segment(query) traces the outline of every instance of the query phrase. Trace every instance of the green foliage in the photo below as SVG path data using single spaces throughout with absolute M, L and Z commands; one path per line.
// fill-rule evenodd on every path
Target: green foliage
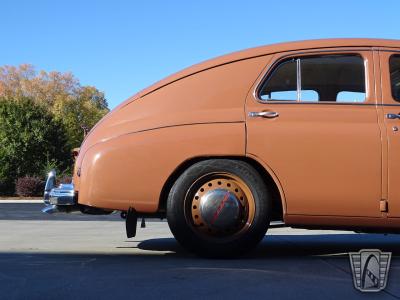
M 86 133 L 109 111 L 104 94 L 92 86 L 82 86 L 77 78 L 70 73 L 36 71 L 32 65 L 24 64 L 19 66 L 0 66 L 0 194 L 13 193 L 16 180 L 21 177 L 28 176 L 37 176 L 41 178 L 51 169 L 55 169 L 60 176 L 70 176 L 72 159 L 70 154 L 73 148 L 80 146 Z
M 64 171 L 69 168 L 72 162 L 70 151 L 68 144 L 67 133 L 62 123 L 54 117 L 44 105 L 36 103 L 32 100 L 28 98 L 21 97 L 17 100 L 11 99 L 0 98 L 0 181 L 3 187 L 3 193 L 6 191 L 10 192 L 17 178 L 25 176 L 37 176 L 44 177 L 45 173 L 49 168 L 56 167 L 60 170 Z
M 93 87 L 82 87 L 78 92 L 76 97 L 67 99 L 68 100 L 57 101 L 54 106 L 54 114 L 56 119 L 63 123 L 67 131 L 68 135 L 69 144 L 71 148 L 79 147 L 86 133 L 108 112 L 107 103 L 103 94 Z
M 11 99 L 17 101 L 24 98 L 30 98 L 36 103 L 46 106 L 56 119 L 64 125 L 68 135 L 68 143 L 70 148 L 79 147 L 86 133 L 109 111 L 107 102 L 103 93 L 94 87 L 90 86 L 82 86 L 77 78 L 70 73 L 63 73 L 54 71 L 50 72 L 43 71 L 37 72 L 32 65 L 24 64 L 17 67 L 13 66 L 4 66 L 0 67 L 0 97 Z

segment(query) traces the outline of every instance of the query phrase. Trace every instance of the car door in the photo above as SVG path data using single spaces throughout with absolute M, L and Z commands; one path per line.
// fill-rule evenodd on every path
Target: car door
M 247 155 L 259 160 L 267 166 L 278 180 L 284 193 L 286 214 L 294 215 L 343 216 L 381 217 L 380 207 L 381 193 L 381 136 L 377 115 L 372 51 L 368 48 L 357 49 L 329 49 L 275 54 L 265 73 L 254 86 L 246 101 L 247 129 Z
M 381 75 L 381 87 L 380 91 L 382 96 L 381 115 L 380 119 L 385 130 L 384 134 L 385 146 L 383 154 L 384 160 L 384 173 L 386 180 L 384 180 L 384 191 L 387 195 L 388 207 L 388 217 L 400 217 L 400 130 L 400 50 L 386 49 L 381 49 L 379 52 Z

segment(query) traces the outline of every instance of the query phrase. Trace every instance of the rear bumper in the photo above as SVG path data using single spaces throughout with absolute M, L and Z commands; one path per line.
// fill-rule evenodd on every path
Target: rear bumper
M 77 196 L 75 192 L 73 183 L 63 183 L 56 187 L 56 172 L 53 170 L 49 172 L 46 182 L 44 194 L 44 202 L 47 206 L 41 211 L 43 212 L 52 214 L 53 213 L 62 213 L 75 211 L 79 211 L 79 206 L 77 200 Z

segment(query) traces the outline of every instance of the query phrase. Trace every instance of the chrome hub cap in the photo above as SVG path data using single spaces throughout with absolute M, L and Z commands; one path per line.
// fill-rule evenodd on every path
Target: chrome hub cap
M 254 200 L 249 188 L 241 179 L 234 175 L 222 173 L 213 173 L 202 177 L 201 179 L 192 186 L 193 190 L 190 190 L 187 194 L 189 198 L 186 203 L 190 205 L 190 210 L 189 215 L 196 231 L 204 235 L 218 237 L 231 237 L 246 231 L 250 226 L 254 218 L 255 207 Z
M 202 218 L 209 227 L 214 229 L 227 230 L 234 227 L 238 221 L 243 208 L 235 194 L 223 188 L 209 191 L 203 195 L 200 199 L 199 203 L 200 207 L 200 214 Z

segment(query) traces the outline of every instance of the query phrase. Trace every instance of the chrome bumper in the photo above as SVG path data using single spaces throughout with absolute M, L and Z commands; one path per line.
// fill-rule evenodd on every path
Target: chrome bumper
M 55 213 L 62 213 L 75 211 L 79 210 L 75 194 L 74 187 L 73 183 L 65 184 L 61 184 L 57 187 L 55 187 L 56 183 L 56 173 L 53 169 L 48 175 L 45 187 L 44 196 L 44 202 L 47 206 L 41 211 L 43 212 L 52 214 Z

